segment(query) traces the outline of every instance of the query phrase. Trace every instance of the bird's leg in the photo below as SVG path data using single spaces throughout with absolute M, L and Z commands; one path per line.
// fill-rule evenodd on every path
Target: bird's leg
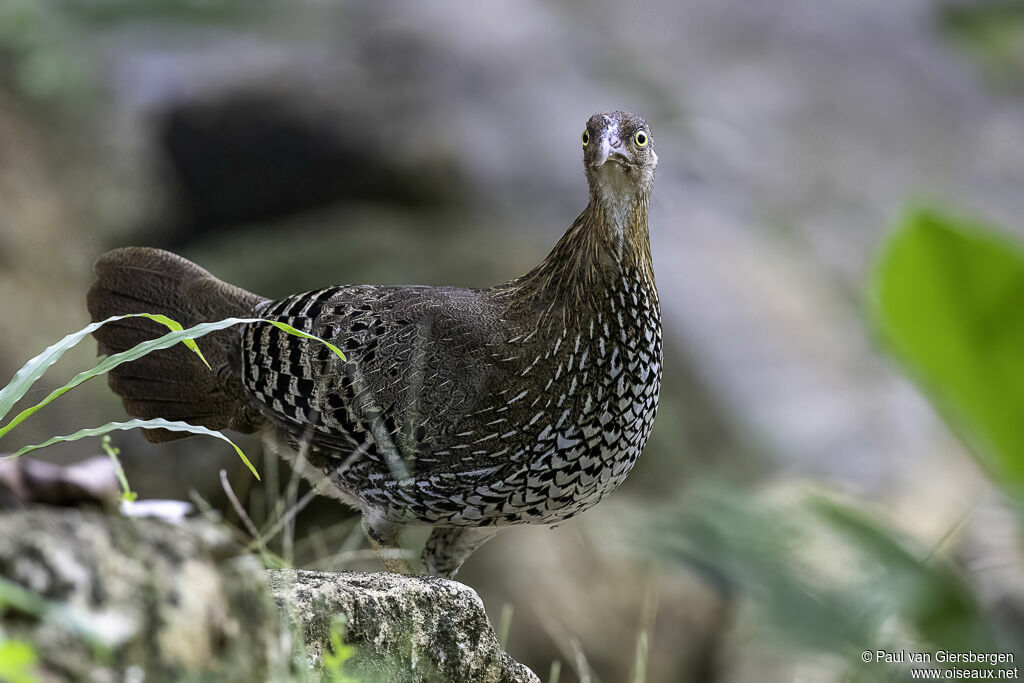
M 498 533 L 499 529 L 495 527 L 453 527 L 447 528 L 437 527 L 431 531 L 422 554 L 422 563 L 426 572 L 445 578 L 453 578 L 465 560 L 485 542 Z
M 409 562 L 403 557 L 404 553 L 399 541 L 401 526 L 387 520 L 381 515 L 364 510 L 362 517 L 362 525 L 365 533 L 386 571 L 411 576 L 414 572 Z

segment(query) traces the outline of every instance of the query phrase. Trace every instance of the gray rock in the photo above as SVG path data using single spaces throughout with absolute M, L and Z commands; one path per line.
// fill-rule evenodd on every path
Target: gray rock
M 0 515 L 0 598 L 12 607 L 0 614 L 0 627 L 6 637 L 29 642 L 37 651 L 42 679 L 105 681 L 138 680 L 154 681 L 187 680 L 250 681 L 265 680 L 278 664 L 288 665 L 278 634 L 280 620 L 266 594 L 264 568 L 254 556 L 242 555 L 225 530 L 197 519 L 179 526 L 151 519 L 132 519 L 88 511 L 42 507 Z
M 345 673 L 373 681 L 405 682 L 434 681 L 455 681 L 504 683 L 539 682 L 538 677 L 503 651 L 488 620 L 479 596 L 470 588 L 457 582 L 425 576 L 413 577 L 384 573 L 334 573 L 288 570 L 269 571 L 270 591 L 303 635 L 310 658 L 318 663 L 329 646 L 333 614 L 345 615 L 345 642 L 355 647 L 355 652 L 345 665 Z
M 42 680 L 138 681 L 276 681 L 309 680 L 308 671 L 296 671 L 288 648 L 298 649 L 268 594 L 267 586 L 313 665 L 323 663 L 337 615 L 344 616 L 344 642 L 354 649 L 343 672 L 361 683 L 431 681 L 514 683 L 540 681 L 535 675 L 501 650 L 477 593 L 465 585 L 429 577 L 409 577 L 379 573 L 331 573 L 282 570 L 266 572 L 256 557 L 242 553 L 225 529 L 199 519 L 177 525 L 150 518 L 129 518 L 75 509 L 38 507 L 0 514 L 0 633 L 4 638 L 28 642 L 36 651 Z

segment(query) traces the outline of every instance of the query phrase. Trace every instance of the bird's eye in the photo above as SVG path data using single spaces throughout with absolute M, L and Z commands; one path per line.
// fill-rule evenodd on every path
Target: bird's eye
M 641 129 L 636 131 L 634 135 L 634 142 L 638 148 L 642 148 L 646 147 L 649 141 L 649 137 L 645 131 Z
M 590 134 L 588 130 L 584 130 L 581 137 L 583 147 L 585 147 L 589 144 L 590 138 Z

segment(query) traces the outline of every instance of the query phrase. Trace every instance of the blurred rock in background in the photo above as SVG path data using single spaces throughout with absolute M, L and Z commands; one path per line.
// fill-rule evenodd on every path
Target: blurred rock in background
M 760 4 L 731 0 L 656 1 L 633 8 L 609 1 L 447 6 L 412 2 L 347 4 L 166 0 L 157 3 L 7 0 L 0 7 L 0 369 L 7 377 L 38 350 L 87 321 L 83 300 L 92 262 L 104 249 L 129 244 L 168 245 L 228 280 L 271 297 L 337 283 L 410 283 L 484 286 L 516 277 L 542 258 L 587 201 L 577 137 L 589 114 L 614 107 L 642 112 L 651 124 L 660 159 L 650 226 L 668 350 L 661 410 L 652 440 L 627 485 L 608 504 L 557 529 L 513 529 L 480 551 L 459 577 L 478 589 L 496 624 L 503 603 L 515 605 L 508 651 L 539 673 L 560 658 L 564 680 L 628 680 L 642 649 L 648 681 L 749 680 L 765 653 L 724 645 L 733 609 L 707 580 L 677 573 L 610 539 L 636 521 L 630 513 L 674 501 L 688 485 L 715 477 L 747 483 L 809 480 L 865 498 L 926 544 L 942 538 L 990 492 L 987 484 L 920 396 L 877 357 L 861 320 L 861 289 L 871 258 L 898 206 L 908 197 L 927 195 L 1024 230 L 1024 107 L 1021 100 L 1021 14 L 1012 3 L 781 0 Z M 185 496 L 192 487 L 218 508 L 222 503 L 217 470 L 227 466 L 239 492 L 274 506 L 220 444 L 191 439 L 157 447 L 127 433 L 118 438 L 133 486 L 144 496 Z M 94 382 L 25 422 L 5 450 L 122 416 L 102 382 Z M 319 501 L 298 515 L 297 562 L 336 552 L 353 523 L 347 510 Z M 52 371 L 52 389 L 91 359 L 89 342 Z M 789 681 L 802 665 L 777 662 L 765 675 Z M 86 445 L 53 449 L 51 458 L 75 458 L 95 451 Z

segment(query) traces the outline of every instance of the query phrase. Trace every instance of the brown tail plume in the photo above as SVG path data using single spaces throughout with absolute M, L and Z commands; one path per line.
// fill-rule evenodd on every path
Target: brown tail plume
M 214 429 L 228 428 L 249 432 L 255 429 L 256 418 L 247 410 L 234 356 L 238 335 L 237 328 L 229 328 L 195 340 L 213 369 L 205 367 L 196 355 L 180 344 L 119 366 L 108 375 L 109 386 L 120 395 L 128 415 L 144 419 L 161 418 L 184 421 Z M 229 317 L 251 317 L 255 307 L 263 298 L 223 282 L 190 261 L 169 252 L 150 248 L 129 247 L 111 251 L 100 257 L 95 266 L 96 279 L 87 295 L 87 306 L 94 322 L 116 315 L 141 312 L 167 315 L 186 327 Z M 146 318 L 129 318 L 106 324 L 94 333 L 101 354 L 117 353 L 166 333 L 167 329 Z M 149 441 L 167 441 L 188 435 L 164 430 L 145 430 Z

